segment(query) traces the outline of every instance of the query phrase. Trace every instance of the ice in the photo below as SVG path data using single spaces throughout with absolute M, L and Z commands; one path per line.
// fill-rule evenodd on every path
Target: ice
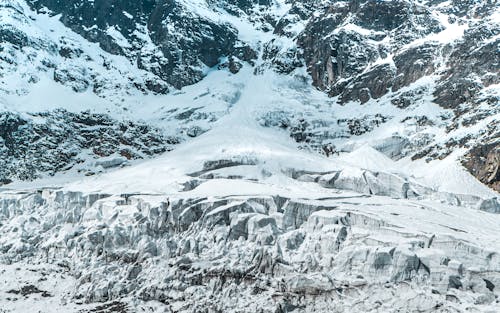
M 116 119 L 140 120 L 162 128 L 165 132 L 185 135 L 175 149 L 147 160 L 128 161 L 117 155 L 84 161 L 103 171 L 87 178 L 71 170 L 30 182 L 16 181 L 0 188 L 0 307 L 7 312 L 44 311 L 53 312 L 113 311 L 122 312 L 415 312 L 497 312 L 500 293 L 500 196 L 466 171 L 460 162 L 466 148 L 457 148 L 445 155 L 447 141 L 471 134 L 480 136 L 499 115 L 492 113 L 473 126 L 448 131 L 454 113 L 434 103 L 432 93 L 446 64 L 439 58 L 435 74 L 423 77 L 410 85 L 362 104 L 358 102 L 343 103 L 314 88 L 305 65 L 283 75 L 261 56 L 265 44 L 274 40 L 280 53 L 296 46 L 296 37 L 308 21 L 298 21 L 287 27 L 294 34 L 287 39 L 263 28 L 263 22 L 245 14 L 234 16 L 210 1 L 182 0 L 184 8 L 217 23 L 228 23 L 238 31 L 238 39 L 260 52 L 255 64 L 245 63 L 235 75 L 222 66 L 229 58 L 222 57 L 220 67 L 205 68 L 205 79 L 162 96 L 129 91 L 125 81 L 149 74 L 130 63 L 126 57 L 108 54 L 62 25 L 57 15 L 35 14 L 21 1 L 9 1 L 26 12 L 25 20 L 12 19 L 13 13 L 0 9 L 0 21 L 22 31 L 41 44 L 55 42 L 64 37 L 88 54 L 94 61 L 72 63 L 48 52 L 44 56 L 71 70 L 85 66 L 104 73 L 103 80 L 124 84 L 98 97 L 91 89 L 79 93 L 52 80 L 53 72 L 40 73 L 38 82 L 26 85 L 15 71 L 7 73 L 0 86 L 20 93 L 1 92 L 0 103 L 2 110 L 24 113 L 62 109 L 77 112 L 82 108 L 109 114 Z M 443 12 L 450 2 L 437 6 L 434 15 L 446 29 L 410 43 L 406 48 L 432 41 L 443 46 L 456 43 L 470 27 L 469 23 L 449 22 L 450 14 Z M 382 114 L 386 119 L 360 135 L 348 134 L 342 124 L 353 118 L 362 124 Z M 277 18 L 288 14 L 293 3 L 277 0 L 260 17 Z M 434 144 L 443 154 L 442 158 L 412 160 L 413 154 Z M 415 103 L 403 109 L 390 102 L 405 92 L 416 92 Z M 368 36 L 382 36 L 379 32 L 357 26 L 354 20 L 342 25 L 342 29 Z M 123 48 L 132 48 L 119 29 L 111 25 L 106 32 Z M 497 97 L 498 83 L 482 90 L 484 98 Z M 392 61 L 392 51 L 366 68 Z M 151 45 L 144 48 L 155 50 L 146 30 L 136 32 Z M 328 155 L 318 153 L 326 142 L 333 147 Z M 306 140 L 293 140 L 291 131 L 302 132 Z M 111 69 L 106 71 L 102 60 L 110 60 Z M 127 18 L 133 18 L 127 11 L 120 12 Z M 497 11 L 490 18 L 499 19 Z

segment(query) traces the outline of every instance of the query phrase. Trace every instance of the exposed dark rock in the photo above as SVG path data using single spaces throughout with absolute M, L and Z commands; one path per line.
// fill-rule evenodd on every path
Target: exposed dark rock
M 264 7 L 268 6 L 272 4 L 272 0 L 208 0 L 207 2 L 210 4 L 219 6 L 225 9 L 230 13 L 239 16 L 243 13 L 251 14 L 253 10 L 259 10 L 255 6 L 260 6 Z
M 283 51 L 283 47 L 279 46 L 275 40 L 272 40 L 265 44 L 263 51 L 263 59 L 270 62 L 271 64 L 278 73 L 285 74 L 289 74 L 295 69 L 304 66 L 298 51 L 295 47 L 284 50 Z
M 166 83 L 178 88 L 198 82 L 204 77 L 204 67 L 213 67 L 219 63 L 220 58 L 233 55 L 244 61 L 250 62 L 256 58 L 256 53 L 249 47 L 237 42 L 237 31 L 227 24 L 220 24 L 193 13 L 180 2 L 172 0 L 152 1 L 122 1 L 118 3 L 111 1 L 89 1 L 29 0 L 29 5 L 34 9 L 39 11 L 46 7 L 54 14 L 61 14 L 61 22 L 72 30 L 81 35 L 89 41 L 98 43 L 103 50 L 112 54 L 124 55 L 137 64 L 138 68 L 151 72 Z M 271 2 L 266 0 L 252 1 L 235 1 L 229 0 L 211 4 L 216 7 L 223 7 L 233 12 L 249 12 L 257 6 L 268 6 Z M 147 89 L 155 93 L 168 93 L 168 86 L 150 80 L 146 84 Z M 0 37 L 10 36 L 8 41 L 23 44 L 29 44 L 28 38 L 20 37 L 16 39 L 11 36 L 23 36 L 22 32 L 13 33 L 5 31 L 4 35 L 0 31 Z M 59 49 L 60 55 L 66 58 L 72 58 L 80 52 L 65 46 Z M 146 28 L 155 47 L 148 46 L 142 34 Z M 127 41 L 125 45 L 114 37 L 113 32 L 117 32 Z M 83 90 L 80 86 L 73 89 Z
M 471 149 L 465 157 L 465 159 L 462 163 L 471 173 L 483 183 L 489 186 L 495 190 L 500 191 L 500 142 L 493 142 L 495 143 L 480 145 Z
M 55 112 L 32 114 L 32 118 L 37 118 L 38 122 L 14 113 L 5 112 L 0 114 L 0 180 L 7 181 L 14 179 L 31 180 L 37 177 L 42 172 L 52 175 L 59 171 L 65 171 L 86 160 L 79 155 L 82 151 L 87 150 L 95 157 L 107 157 L 113 155 L 120 155 L 126 159 L 138 159 L 164 152 L 169 150 L 172 144 L 179 143 L 178 139 L 165 136 L 161 130 L 139 123 L 114 120 L 107 115 L 84 112 L 77 114 L 61 110 Z M 42 119 L 45 123 L 39 123 Z
M 428 43 L 423 45 L 408 49 L 394 56 L 394 62 L 397 69 L 393 87 L 393 91 L 396 91 L 403 87 L 407 86 L 424 76 L 433 73 L 435 69 L 434 64 L 437 51 L 438 45 L 432 43 Z
M 304 51 L 304 58 L 313 80 L 313 84 L 320 89 L 325 90 L 330 90 L 331 95 L 339 95 L 343 90 L 345 83 L 337 84 L 338 80 L 351 78 L 361 73 L 365 67 L 379 56 L 376 47 L 365 43 L 363 37 L 357 33 L 341 31 L 340 33 L 329 37 L 328 32 L 329 27 L 335 28 L 337 24 L 336 21 L 321 20 L 316 23 L 311 22 L 299 39 L 298 44 Z M 362 49 L 363 53 L 359 53 Z
M 128 39 L 133 39 L 133 33 L 136 28 L 136 23 L 144 24 L 158 3 L 153 0 L 137 1 L 129 0 L 121 1 L 118 3 L 109 0 L 99 1 L 83 1 L 73 0 L 69 1 L 53 0 L 29 0 L 28 3 L 33 9 L 40 10 L 45 7 L 51 10 L 54 14 L 61 14 L 61 20 L 65 25 L 91 42 L 97 42 L 103 50 L 115 54 L 124 54 L 122 47 L 116 43 L 112 37 L 107 34 L 107 30 L 109 26 L 114 26 Z M 123 12 L 130 14 L 132 18 L 124 14 Z
M 426 46 L 406 51 L 396 56 L 395 62 L 398 69 L 396 73 L 384 65 L 375 67 L 359 79 L 355 79 L 356 83 L 351 82 L 352 90 L 345 92 L 349 85 L 349 81 L 366 70 L 368 66 L 378 58 L 384 58 L 388 55 L 386 50 L 376 43 L 383 40 L 386 35 L 393 34 L 395 38 L 395 45 L 399 46 L 434 32 L 442 30 L 440 23 L 435 19 L 427 8 L 407 1 L 353 1 L 348 4 L 342 3 L 333 3 L 318 17 L 311 19 L 298 40 L 298 44 L 304 51 L 304 58 L 313 79 L 313 84 L 322 90 L 328 90 L 330 95 L 335 96 L 343 93 L 342 102 L 357 100 L 365 102 L 372 98 L 377 98 L 386 93 L 388 88 L 394 86 L 396 90 L 431 72 L 433 68 L 431 63 L 433 50 Z M 367 30 L 374 30 L 369 35 L 352 30 L 338 29 L 338 27 L 347 21 Z M 395 75 L 399 76 L 393 84 L 393 80 Z
M 363 118 L 343 119 L 339 119 L 338 122 L 339 125 L 347 125 L 350 134 L 358 136 L 370 131 L 379 126 L 383 123 L 387 121 L 387 118 L 382 115 L 378 114 L 374 116 L 366 116 Z
M 395 69 L 389 64 L 383 64 L 376 67 L 355 79 L 352 83 L 347 86 L 341 96 L 341 101 L 345 103 L 351 101 L 356 101 L 358 100 L 362 103 L 367 102 L 370 98 L 377 99 L 386 94 L 392 86 L 395 73 Z
M 352 7 L 357 9 L 355 20 L 363 27 L 369 29 L 390 31 L 407 26 L 408 24 L 429 22 L 432 24 L 426 26 L 437 27 L 438 23 L 430 18 L 430 13 L 425 7 L 417 5 L 408 1 L 399 0 L 395 1 L 354 1 Z M 408 17 L 411 15 L 414 21 L 409 21 Z M 429 31 L 429 27 L 425 30 Z M 361 3 L 358 5 L 355 3 Z
M 416 88 L 418 89 L 414 89 L 401 93 L 399 93 L 396 98 L 391 99 L 391 103 L 395 106 L 401 109 L 405 109 L 413 105 L 426 94 L 428 90 L 425 88 Z M 395 79 L 398 80 L 398 78 Z
M 434 96 L 436 97 L 435 102 L 446 108 L 457 109 L 460 104 L 472 101 L 483 87 L 498 83 L 500 81 L 498 73 L 498 66 L 500 63 L 500 57 L 498 53 L 498 46 L 500 39 L 493 40 L 494 37 L 500 33 L 500 27 L 480 24 L 466 32 L 462 41 L 453 51 L 450 56 L 447 63 L 448 69 L 436 89 Z M 485 40 L 489 38 L 493 38 L 490 40 Z
M 442 9 L 444 12 L 453 14 L 460 17 L 479 18 L 486 16 L 491 13 L 496 4 L 495 0 L 486 0 L 482 1 L 468 0 L 452 0 L 450 5 L 442 7 Z M 435 5 L 441 4 L 447 0 L 432 0 L 428 3 Z
M 147 89 L 152 92 L 156 94 L 166 94 L 169 92 L 169 88 L 167 84 L 165 82 L 158 80 L 147 80 L 145 83 Z
M 33 285 L 27 285 L 22 287 L 18 290 L 10 290 L 6 292 L 8 293 L 15 294 L 19 294 L 26 297 L 27 296 L 34 294 L 39 294 L 43 297 L 52 297 L 52 296 L 49 292 L 38 289 L 39 288 Z
M 87 74 L 85 68 L 75 68 L 71 69 L 56 69 L 54 72 L 54 81 L 58 82 L 64 85 L 70 86 L 75 92 L 83 92 L 87 90 L 90 84 L 87 78 Z
M 293 30 L 293 25 L 300 21 L 304 21 L 310 18 L 312 12 L 316 9 L 323 6 L 328 5 L 328 3 L 314 0 L 292 0 L 290 10 L 283 16 L 280 19 L 275 26 L 273 33 L 289 37 L 293 37 L 297 34 Z M 292 27 L 292 29 L 289 28 Z
M 165 0 L 152 11 L 148 24 L 151 38 L 159 47 L 166 61 L 159 71 L 153 72 L 177 88 L 197 82 L 203 77 L 202 65 L 213 67 L 219 63 L 219 58 L 229 55 L 234 49 L 236 41 L 236 31 L 231 26 L 216 24 L 202 17 L 194 18 L 185 18 L 186 8 L 176 1 Z
M 299 118 L 290 128 L 290 136 L 297 142 L 306 142 L 311 135 L 312 134 L 307 131 L 309 125 L 308 124 L 308 123 L 304 118 Z
M 112 302 L 96 306 L 95 308 L 88 311 L 90 313 L 127 313 L 129 312 L 128 307 L 128 305 L 122 302 L 118 301 L 112 301 Z
M 460 276 L 450 276 L 449 279 L 449 283 L 448 288 L 461 289 L 463 285 L 460 279 Z
M 489 280 L 485 279 L 483 279 L 485 283 L 488 290 L 493 291 L 495 289 L 495 285 Z

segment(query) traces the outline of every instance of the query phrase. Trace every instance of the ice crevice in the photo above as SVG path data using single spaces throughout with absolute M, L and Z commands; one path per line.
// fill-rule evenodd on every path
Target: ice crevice
M 70 295 L 80 303 L 117 301 L 130 294 L 139 302 L 158 301 L 175 311 L 188 312 L 197 311 L 205 307 L 228 309 L 230 305 L 244 311 L 260 308 L 270 308 L 269 313 L 291 306 L 299 308 L 313 304 L 324 311 L 334 299 L 345 310 L 362 310 L 370 308 L 410 310 L 418 306 L 458 308 L 471 301 L 486 309 L 497 305 L 500 281 L 500 256 L 498 252 L 498 215 L 484 212 L 481 220 L 457 226 L 456 220 L 465 220 L 480 211 L 446 204 L 433 205 L 433 219 L 428 217 L 428 209 L 416 200 L 364 195 L 339 196 L 323 199 L 283 197 L 279 195 L 190 197 L 178 195 L 126 194 L 120 196 L 45 189 L 25 192 L 3 191 L 0 198 L 0 229 L 4 235 L 0 238 L 1 264 L 36 264 L 42 262 L 63 269 L 63 274 L 76 280 Z M 403 289 L 412 301 L 404 301 L 396 298 L 382 302 L 390 294 Z M 353 301 L 365 297 L 365 302 Z

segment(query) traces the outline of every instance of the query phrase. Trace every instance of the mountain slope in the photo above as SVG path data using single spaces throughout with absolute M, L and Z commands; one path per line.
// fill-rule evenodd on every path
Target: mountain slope
M 494 188 L 498 180 L 492 171 L 474 160 L 490 154 L 495 161 L 498 139 L 498 6 L 491 2 L 467 4 L 460 2 L 416 2 L 403 0 L 390 2 L 317 2 L 297 1 L 290 3 L 279 1 L 250 2 L 208 1 L 120 2 L 119 6 L 107 2 L 51 1 L 10 1 L 2 3 L 3 34 L 2 99 L 4 110 L 37 113 L 62 107 L 76 113 L 84 109 L 110 114 L 112 118 L 144 121 L 165 128 L 167 135 L 181 141 L 205 132 L 213 122 L 228 112 L 237 99 L 240 87 L 223 85 L 248 78 L 220 78 L 222 74 L 212 75 L 213 71 L 228 71 L 234 76 L 243 67 L 253 67 L 256 76 L 271 71 L 296 78 L 296 84 L 309 79 L 297 92 L 302 108 L 269 105 L 261 111 L 263 125 L 285 128 L 305 148 L 329 154 L 350 149 L 349 137 L 356 143 L 366 133 L 374 147 L 392 158 L 441 159 L 460 149 L 471 152 L 462 161 L 472 173 Z M 332 99 L 310 100 L 310 84 L 327 93 Z M 312 101 L 326 109 L 304 109 Z M 198 82 L 186 92 L 174 90 Z M 3 180 L 17 178 L 3 172 Z
M 0 233 L 0 304 L 5 312 L 141 312 L 495 312 L 500 304 L 500 237 L 499 62 L 500 6 L 494 1 L 453 0 L 449 1 L 171 0 L 152 1 L 0 0 Z

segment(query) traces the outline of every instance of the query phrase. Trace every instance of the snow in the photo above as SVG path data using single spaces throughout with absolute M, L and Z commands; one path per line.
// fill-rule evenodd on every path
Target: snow
M 491 16 L 490 15 L 490 19 L 492 20 L 492 22 L 496 23 L 500 23 L 500 8 L 495 8 L 495 9 Z
M 439 191 L 460 194 L 467 194 L 476 195 L 485 198 L 497 197 L 499 194 L 478 182 L 476 178 L 466 171 L 457 160 L 460 151 L 454 151 L 456 152 L 443 160 L 437 160 L 427 163 L 422 160 L 417 161 L 401 160 L 398 165 L 423 184 L 431 187 Z
M 341 298 L 348 303 L 346 311 L 367 311 L 355 306 L 365 302 L 367 307 L 381 302 L 379 311 L 388 311 L 399 301 L 408 308 L 423 307 L 429 303 L 442 305 L 445 297 L 457 296 L 463 302 L 451 304 L 458 312 L 472 303 L 478 311 L 494 310 L 497 303 L 475 305 L 478 295 L 467 290 L 452 290 L 447 287 L 448 279 L 462 266 L 466 272 L 463 282 L 473 276 L 498 274 L 500 215 L 480 211 L 477 204 L 499 195 L 481 184 L 460 165 L 459 160 L 465 151 L 458 149 L 443 160 L 413 161 L 408 157 L 395 161 L 375 149 L 376 144 L 394 135 L 414 136 L 424 134 L 434 134 L 436 143 L 443 143 L 452 136 L 478 132 L 497 117 L 492 115 L 476 126 L 447 134 L 441 117 L 450 113 L 432 102 L 432 93 L 437 77 L 427 76 L 398 92 L 427 88 L 430 93 L 408 109 L 398 109 L 390 103 L 394 93 L 364 103 L 341 104 L 312 87 L 305 67 L 285 76 L 265 68 L 261 74 L 254 74 L 254 67 L 245 64 L 239 73 L 234 75 L 225 70 L 207 69 L 207 77 L 200 82 L 162 96 L 144 95 L 137 93 L 101 98 L 89 91 L 77 94 L 50 79 L 52 72 L 45 74 L 37 84 L 21 86 L 30 92 L 6 94 L 0 99 L 1 109 L 25 112 L 64 108 L 77 112 L 83 107 L 98 112 L 106 112 L 115 117 L 146 121 L 177 134 L 190 125 L 202 126 L 206 132 L 179 145 L 174 150 L 150 160 L 131 162 L 127 166 L 90 177 L 83 178 L 71 171 L 32 182 L 17 182 L 8 186 L 9 190 L 0 189 L 1 223 L 0 247 L 12 246 L 21 252 L 31 242 L 25 238 L 41 240 L 39 253 L 27 261 L 0 266 L 0 306 L 14 312 L 34 311 L 75 312 L 94 309 L 95 305 L 75 303 L 71 297 L 76 290 L 91 298 L 107 290 L 110 281 L 124 282 L 133 266 L 141 265 L 140 278 L 135 280 L 147 297 L 148 287 L 164 288 L 175 311 L 184 310 L 189 302 L 202 303 L 203 296 L 230 306 L 226 311 L 250 310 L 253 306 L 270 307 L 267 301 L 282 292 L 281 287 L 320 291 L 314 294 L 314 305 L 325 311 L 331 310 L 331 297 L 322 305 L 321 291 L 354 286 L 356 295 Z M 314 152 L 293 141 L 288 130 L 262 126 L 260 122 L 268 112 L 284 113 L 322 125 L 321 131 L 340 132 L 338 119 L 359 118 L 384 113 L 390 120 L 364 135 L 347 138 L 337 137 L 331 142 L 349 152 L 327 157 Z M 168 206 L 176 200 L 201 200 L 210 208 L 203 211 L 200 220 L 220 213 L 232 205 L 246 203 L 253 197 L 265 201 L 278 195 L 287 199 L 282 209 L 259 207 L 253 218 L 274 221 L 259 229 L 246 228 L 255 232 L 246 239 L 232 240 L 227 237 L 233 225 L 204 225 L 194 219 L 185 233 L 165 229 L 175 227 L 176 209 L 187 215 L 192 205 Z M 104 57 L 120 68 L 104 78 L 119 81 L 123 76 L 148 75 L 137 69 L 125 58 L 107 54 L 62 26 L 57 17 L 40 14 L 26 31 L 56 42 L 60 33 L 78 43 L 97 63 L 83 64 L 104 71 L 98 64 Z M 209 7 L 204 0 L 181 0 L 187 9 L 205 18 L 232 24 L 239 31 L 239 38 L 255 47 L 277 36 L 259 30 L 246 18 L 240 19 Z M 366 182 L 366 176 L 386 176 L 391 188 L 401 181 L 429 191 L 410 198 L 372 195 L 373 190 L 364 192 L 321 184 L 319 178 L 329 182 L 339 176 L 353 184 Z M 224 270 L 237 272 L 255 267 L 254 261 L 259 259 L 260 273 L 243 284 L 235 284 L 229 274 L 222 291 L 209 291 L 214 285 L 206 273 L 195 273 L 210 283 L 193 285 L 177 278 L 190 278 L 178 268 L 187 260 L 191 270 Z M 128 249 L 142 258 L 135 264 L 110 261 L 88 238 L 102 230 L 111 245 L 123 239 L 120 235 L 124 230 L 131 239 L 125 247 L 112 247 L 110 251 L 123 256 Z M 405 270 L 405 255 L 417 257 L 418 262 L 433 263 L 427 276 L 399 284 L 389 283 L 391 275 Z M 468 25 L 450 24 L 441 16 L 446 31 L 422 39 L 448 43 L 461 38 Z M 374 271 L 373 255 L 392 251 L 404 256 L 385 270 Z M 54 298 L 33 294 L 23 298 L 8 292 L 31 284 L 51 292 Z M 436 124 L 422 129 L 411 122 L 402 123 L 407 117 L 428 116 Z M 211 117 L 194 122 L 174 117 L 191 110 Z M 255 287 L 266 287 L 258 301 L 251 301 L 245 287 L 247 283 Z M 109 26 L 108 32 L 123 48 L 129 45 L 118 29 Z M 270 10 L 278 16 L 286 13 L 291 5 L 281 0 Z M 90 205 L 84 194 L 112 194 Z M 283 244 L 296 234 L 303 236 L 296 249 Z M 11 73 L 6 88 L 21 89 L 15 73 Z M 206 168 L 209 161 L 225 161 L 230 165 L 212 170 Z M 71 262 L 71 272 L 49 262 L 49 251 L 53 262 Z M 345 29 L 367 35 L 370 31 L 348 23 Z M 160 302 L 148 301 L 149 312 L 166 308 Z M 283 50 L 292 47 L 293 39 L 277 38 Z M 156 256 L 148 256 L 145 247 L 151 243 L 160 253 Z M 446 201 L 448 197 L 470 196 L 471 201 Z M 41 195 L 45 201 L 43 205 L 34 205 L 29 199 Z M 310 182 L 297 179 L 293 174 L 310 173 Z M 293 231 L 285 227 L 285 218 L 294 218 Z M 122 298 L 125 303 L 141 306 L 139 299 Z M 65 206 L 55 200 L 57 194 L 68 198 Z M 434 292 L 433 279 L 438 279 L 441 296 Z M 286 210 L 286 204 L 296 201 L 295 213 Z M 171 281 L 186 287 L 180 291 L 167 284 Z M 484 91 L 494 95 L 499 87 L 495 85 Z M 348 232 L 347 238 L 338 239 L 341 228 Z M 298 33 L 304 24 L 299 23 L 291 28 Z M 391 62 L 391 55 L 375 63 Z M 213 204 L 220 200 L 229 202 L 217 207 Z M 17 301 L 2 301 L 7 297 L 16 297 Z M 267 284 L 258 285 L 263 277 Z M 442 264 L 447 257 L 450 266 Z M 266 268 L 266 262 L 277 267 Z M 261 59 L 256 66 L 266 65 Z
M 144 120 L 175 132 L 182 130 L 182 125 L 170 116 L 193 109 L 200 113 L 213 114 L 215 121 L 198 121 L 197 125 L 209 131 L 180 145 L 175 150 L 153 160 L 133 162 L 127 167 L 83 179 L 71 172 L 31 183 L 21 182 L 12 185 L 8 188 L 23 189 L 42 185 L 56 187 L 63 186 L 65 190 L 119 194 L 128 193 L 178 194 L 192 178 L 188 174 L 200 171 L 205 161 L 228 160 L 253 160 L 257 164 L 226 168 L 215 171 L 220 177 L 206 181 L 193 190 L 182 192 L 186 196 L 265 195 L 273 194 L 292 195 L 305 197 L 338 194 L 337 190 L 326 190 L 315 184 L 295 181 L 285 173 L 291 169 L 318 172 L 344 171 L 352 176 L 365 170 L 391 173 L 414 178 L 417 182 L 441 192 L 476 195 L 487 198 L 497 195 L 479 183 L 458 164 L 456 155 L 440 162 L 413 162 L 406 159 L 395 162 L 373 148 L 375 142 L 397 135 L 420 130 L 399 122 L 409 115 L 424 115 L 437 120 L 447 111 L 434 104 L 430 98 L 407 110 L 400 110 L 390 104 L 390 94 L 362 105 L 358 103 L 339 105 L 322 93 L 310 88 L 310 81 L 302 81 L 308 75 L 303 67 L 286 77 L 267 70 L 260 75 L 254 75 L 252 67 L 245 65 L 237 75 L 209 68 L 206 78 L 200 82 L 164 96 L 134 94 L 123 96 L 122 104 L 117 105 L 88 91 L 75 95 L 71 89 L 55 83 L 48 75 L 30 88 L 30 92 L 24 95 L 5 95 L 1 102 L 6 110 L 35 111 L 62 107 L 74 112 L 84 107 L 94 111 L 108 113 L 115 117 Z M 348 147 L 351 152 L 329 158 L 306 151 L 301 151 L 286 132 L 262 127 L 258 122 L 264 113 L 281 110 L 321 121 L 375 115 L 382 112 L 391 118 L 388 122 L 368 133 L 348 140 L 340 139 L 333 141 L 337 145 Z M 219 22 L 232 24 L 238 31 L 240 39 L 257 47 L 259 43 L 277 39 L 283 49 L 295 45 L 291 40 L 258 30 L 246 18 L 238 18 L 208 7 L 205 1 L 184 1 L 185 6 L 195 14 Z M 106 57 L 122 69 L 127 69 L 136 75 L 140 75 L 125 58 L 106 54 L 66 29 L 55 16 L 36 15 L 36 28 L 28 31 L 57 40 L 61 33 L 78 43 L 96 60 Z M 421 40 L 456 40 L 467 26 L 447 23 L 441 13 L 440 18 L 447 29 L 435 37 L 425 38 Z M 424 77 L 400 92 L 422 87 L 433 89 L 436 77 Z M 122 34 L 113 26 L 106 30 L 122 47 L 130 46 Z M 349 23 L 342 28 L 367 35 L 370 31 Z M 275 14 L 284 14 L 289 8 L 289 4 L 277 3 L 281 10 Z M 440 124 L 425 131 L 440 135 Z M 226 179 L 231 176 L 241 176 L 243 179 Z M 390 57 L 378 63 L 392 61 Z M 328 131 L 336 131 L 333 124 Z M 146 31 L 143 39 L 148 40 Z M 259 60 L 257 66 L 263 63 Z
M 131 14 L 125 11 L 122 11 L 122 12 L 124 15 L 125 16 L 130 19 L 134 18 L 133 17 Z
M 334 31 L 334 34 L 339 32 L 343 30 L 348 31 L 350 31 L 358 33 L 361 35 L 366 36 L 374 35 L 378 34 L 378 35 L 382 34 L 383 36 L 384 32 L 379 32 L 367 29 L 353 23 L 350 22 L 343 25 Z
M 205 0 L 183 0 L 178 2 L 183 4 L 188 11 L 207 19 L 219 23 L 227 23 L 233 26 L 238 32 L 239 39 L 250 44 L 255 47 L 260 43 L 266 42 L 275 37 L 271 32 L 258 31 L 253 24 L 245 18 L 241 18 L 228 14 L 225 10 L 218 8 L 211 8 Z M 285 12 L 286 12 L 289 7 L 284 0 L 275 1 L 275 6 L 269 10 L 279 16 Z M 276 8 L 276 11 L 272 10 Z
M 109 102 L 97 96 L 90 89 L 76 96 L 73 90 L 56 82 L 49 77 L 41 77 L 39 82 L 30 88 L 30 92 L 24 95 L 10 94 L 12 95 L 4 95 L 1 99 L 4 105 L 0 104 L 0 110 L 5 111 L 32 112 L 47 110 L 52 110 L 60 108 L 64 108 L 72 112 L 79 112 L 83 106 L 90 110 L 99 112 L 107 113 L 109 109 Z M 12 85 L 16 83 L 14 78 L 8 82 Z
M 106 33 L 114 39 L 116 43 L 122 47 L 127 48 L 131 48 L 132 46 L 119 30 L 114 26 L 111 26 L 106 29 Z
M 386 171 L 390 172 L 396 170 L 396 166 L 395 162 L 377 150 L 366 144 L 362 146 L 349 153 L 343 154 L 335 159 L 360 168 L 365 169 L 376 171 Z
M 444 30 L 438 33 L 433 33 L 429 35 L 422 38 L 416 40 L 409 44 L 409 46 L 417 46 L 429 41 L 434 41 L 442 44 L 446 44 L 451 43 L 462 38 L 465 31 L 469 28 L 469 24 L 465 22 L 458 20 L 454 23 L 450 23 L 449 15 L 436 11 L 432 11 L 434 16 L 441 24 L 444 28 Z
M 42 312 L 50 308 L 50 312 L 74 312 L 78 312 L 82 307 L 69 302 L 71 289 L 75 283 L 75 279 L 65 273 L 50 273 L 50 271 L 55 269 L 61 271 L 55 266 L 22 264 L 13 264 L 11 265 L 2 265 L 0 269 L 0 298 L 18 299 L 15 301 L 2 301 L 2 310 L 6 310 L 6 312 Z M 40 290 L 49 292 L 50 296 L 42 296 L 41 293 L 35 293 L 25 296 L 15 294 L 11 291 L 19 290 L 24 286 L 37 286 Z
M 404 134 L 409 126 L 399 122 L 406 116 L 412 114 L 425 114 L 430 117 L 442 115 L 444 111 L 434 104 L 426 102 L 409 112 L 400 110 L 388 104 L 389 100 L 382 98 L 368 106 L 356 104 L 342 106 L 334 104 L 324 94 L 311 90 L 304 99 L 303 88 L 295 76 L 287 77 L 268 71 L 257 77 L 250 66 L 244 66 L 240 73 L 233 75 L 223 71 L 210 71 L 205 79 L 196 85 L 185 87 L 179 92 L 159 97 L 153 96 L 140 99 L 142 105 L 135 106 L 129 113 L 170 128 L 174 122 L 159 119 L 167 111 L 177 107 L 177 112 L 198 107 L 220 112 L 220 119 L 209 126 L 211 130 L 178 146 L 175 150 L 153 160 L 136 162 L 130 166 L 93 177 L 81 179 L 70 174 L 57 176 L 33 183 L 16 183 L 9 187 L 23 189 L 40 184 L 51 186 L 65 185 L 65 189 L 85 192 L 174 194 L 182 190 L 183 184 L 193 179 L 188 174 L 201 170 L 205 161 L 214 160 L 255 160 L 258 165 L 223 169 L 216 171 L 222 178 L 208 181 L 186 194 L 195 196 L 250 194 L 293 194 L 305 196 L 309 193 L 318 194 L 327 192 L 309 184 L 294 181 L 282 173 L 290 169 L 320 172 L 361 169 L 394 173 L 408 177 L 414 177 L 419 183 L 439 191 L 463 194 L 473 194 L 486 198 L 493 197 L 496 193 L 483 186 L 462 168 L 457 160 L 457 154 L 444 161 L 437 161 L 429 164 L 422 161 L 414 162 L 407 159 L 395 162 L 373 148 L 371 144 L 399 133 Z M 264 112 L 283 109 L 306 113 L 308 109 L 330 111 L 338 118 L 345 118 L 367 114 L 376 114 L 380 109 L 395 116 L 391 121 L 369 133 L 343 142 L 344 146 L 350 146 L 350 152 L 329 158 L 305 151 L 298 150 L 298 145 L 283 131 L 262 127 L 258 121 Z M 433 83 L 433 79 L 425 78 L 415 83 L 414 87 Z M 227 180 L 224 176 L 243 176 L 244 180 Z M 261 174 L 272 173 L 270 177 Z
M 34 111 L 45 109 L 64 108 L 71 111 L 81 111 L 82 106 L 92 111 L 107 113 L 123 116 L 123 109 L 119 105 L 122 99 L 115 99 L 116 95 L 110 90 L 110 97 L 105 99 L 94 94 L 91 89 L 81 93 L 76 93 L 70 88 L 54 82 L 53 78 L 54 74 L 53 69 L 46 72 L 35 72 L 33 68 L 27 67 L 27 73 L 20 72 L 16 69 L 12 72 L 8 72 L 0 84 L 0 88 L 7 90 L 0 98 L 0 105 L 3 110 L 12 111 Z M 113 82 L 117 84 L 128 84 L 127 75 L 139 77 L 150 75 L 146 72 L 138 69 L 122 56 L 112 55 L 101 50 L 97 43 L 91 43 L 67 28 L 60 21 L 60 15 L 51 16 L 47 14 L 34 14 L 24 2 L 16 1 L 17 5 L 22 9 L 23 14 L 13 13 L 9 10 L 5 10 L 6 15 L 2 15 L 3 24 L 12 25 L 16 30 L 24 32 L 28 37 L 38 41 L 40 45 L 49 45 L 63 40 L 83 50 L 93 60 L 73 60 L 70 66 L 84 69 L 88 68 L 102 76 L 108 82 Z M 56 51 L 41 49 L 37 51 L 37 61 L 48 60 L 62 66 L 66 61 L 59 57 Z M 113 27 L 109 27 L 108 32 L 120 45 L 128 46 L 126 40 L 120 32 Z M 141 100 L 142 93 L 137 92 L 132 95 L 120 95 L 126 98 L 131 107 Z M 18 55 L 20 63 L 37 64 L 30 59 L 29 46 L 23 55 Z M 39 82 L 33 84 L 24 82 L 23 75 L 38 75 Z M 103 59 L 111 60 L 112 64 L 121 70 L 114 69 L 110 70 L 105 69 L 102 64 Z M 24 14 L 32 19 L 27 20 Z

